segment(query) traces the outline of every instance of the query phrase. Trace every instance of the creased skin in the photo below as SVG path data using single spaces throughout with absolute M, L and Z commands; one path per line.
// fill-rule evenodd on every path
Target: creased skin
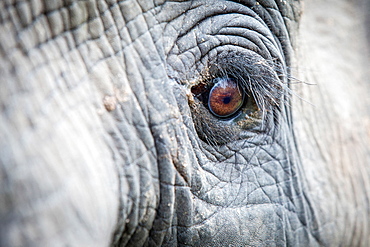
M 303 31 L 298 29 L 302 11 L 300 1 L 265 0 L 261 1 L 202 1 L 87 1 L 36 0 L 32 1 L 0 1 L 0 246 L 336 246 L 341 244 L 351 246 L 369 246 L 369 204 L 370 172 L 366 165 L 369 161 L 368 111 L 370 103 L 366 100 L 370 84 L 366 84 L 369 60 L 365 57 L 367 16 L 354 4 L 350 6 L 343 0 L 338 4 L 331 1 L 312 0 L 307 8 L 318 16 L 302 15 Z M 192 86 L 214 75 L 215 71 L 242 74 L 244 87 L 253 92 L 264 115 L 250 128 L 217 119 L 206 109 L 194 107 L 196 101 L 190 90 Z M 291 90 L 296 67 L 319 65 L 323 59 L 334 67 L 318 67 L 319 74 L 302 74 L 303 80 L 322 82 L 312 94 L 311 87 L 299 83 Z M 323 6 L 322 11 L 336 5 L 337 11 L 327 12 L 326 21 L 317 29 L 320 18 L 315 6 Z M 336 42 L 339 35 L 352 31 L 357 43 L 351 41 L 347 36 L 340 36 L 342 43 Z M 298 94 L 321 107 L 312 108 L 299 99 Z M 313 44 L 308 50 L 298 49 L 305 38 Z M 324 38 L 320 41 L 307 33 L 318 31 Z M 336 12 L 345 17 L 342 22 L 338 21 Z M 348 106 L 338 99 L 349 98 Z M 326 44 L 330 44 L 323 54 L 320 49 Z M 333 19 L 338 26 L 330 26 Z M 334 76 L 339 70 L 342 77 Z

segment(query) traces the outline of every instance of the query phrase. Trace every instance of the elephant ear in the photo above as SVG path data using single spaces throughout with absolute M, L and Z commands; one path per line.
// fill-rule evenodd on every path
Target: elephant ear
M 0 112 L 0 246 L 50 246 L 56 244 L 62 246 L 77 242 L 79 246 L 103 246 L 110 242 L 117 218 L 119 182 L 110 146 L 106 144 L 107 133 L 102 124 L 104 113 L 102 91 L 111 90 L 111 70 L 118 67 L 114 59 L 110 59 L 110 68 L 104 58 L 110 51 L 111 47 L 106 40 L 103 20 L 97 17 L 99 11 L 95 3 L 91 1 L 78 2 L 62 1 L 27 1 L 12 3 L 1 1 L 0 6 Z

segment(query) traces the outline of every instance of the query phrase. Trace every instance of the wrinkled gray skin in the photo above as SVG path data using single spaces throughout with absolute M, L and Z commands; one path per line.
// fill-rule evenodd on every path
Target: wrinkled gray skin
M 297 246 L 370 246 L 370 144 L 369 17 L 369 2 L 341 0 L 273 1 L 151 1 L 147 0 L 131 1 L 62 1 L 54 0 L 8 1 L 0 2 L 0 241 L 0 246 Z M 276 75 L 280 75 L 281 93 L 278 105 L 272 104 L 265 117 L 265 124 L 255 122 L 259 130 L 237 127 L 232 136 L 220 141 L 230 123 L 215 117 L 208 112 L 196 113 L 190 87 L 198 82 L 209 66 L 223 56 L 231 62 L 235 58 L 247 69 L 258 65 L 249 59 L 256 58 Z M 199 127 L 199 121 L 215 127 L 206 135 Z M 263 60 L 280 66 L 278 72 L 271 64 Z M 292 91 L 290 99 L 288 86 Z

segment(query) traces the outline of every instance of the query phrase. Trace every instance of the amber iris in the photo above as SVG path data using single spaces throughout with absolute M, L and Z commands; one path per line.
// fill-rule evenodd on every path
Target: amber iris
M 208 101 L 208 106 L 211 112 L 215 115 L 219 117 L 227 117 L 232 115 L 239 110 L 243 103 L 243 94 L 234 79 L 230 78 L 216 78 L 215 83 L 213 87 L 210 91 Z

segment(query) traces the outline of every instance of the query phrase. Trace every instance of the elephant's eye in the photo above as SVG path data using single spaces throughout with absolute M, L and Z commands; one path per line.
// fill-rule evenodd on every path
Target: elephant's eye
M 243 104 L 244 94 L 240 89 L 238 85 L 233 78 L 215 78 L 214 81 L 214 85 L 210 91 L 208 98 L 208 105 L 209 109 L 215 116 L 225 118 L 223 117 L 228 117 L 234 114 L 240 109 Z
M 208 62 L 207 67 L 200 72 L 196 80 L 187 80 L 182 82 L 192 94 L 188 94 L 188 103 L 190 107 L 194 124 L 200 139 L 211 145 L 222 145 L 232 141 L 248 138 L 253 134 L 259 134 L 266 131 L 274 130 L 271 126 L 276 123 L 282 106 L 285 102 L 285 96 L 289 97 L 289 89 L 284 82 L 286 77 L 281 74 L 282 69 L 279 63 L 267 61 L 255 55 L 246 55 L 240 54 L 227 53 L 221 54 L 213 61 Z

